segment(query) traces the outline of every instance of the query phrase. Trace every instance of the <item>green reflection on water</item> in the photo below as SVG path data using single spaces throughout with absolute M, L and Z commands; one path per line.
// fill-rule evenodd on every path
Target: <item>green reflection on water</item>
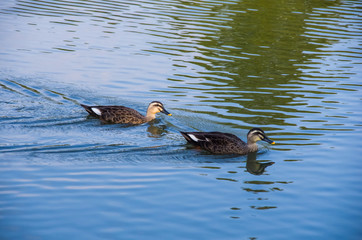
M 185 33 L 180 33 L 179 37 L 183 38 L 195 28 L 211 32 L 195 36 L 189 36 L 195 41 L 197 54 L 188 60 L 175 60 L 175 68 L 185 67 L 189 65 L 197 65 L 195 73 L 177 73 L 169 81 L 181 81 L 188 84 L 184 86 L 169 86 L 170 90 L 158 91 L 172 93 L 176 96 L 185 96 L 190 92 L 196 91 L 198 102 L 214 108 L 226 110 L 227 114 L 208 111 L 190 110 L 196 113 L 202 113 L 214 115 L 218 117 L 242 121 L 250 125 L 259 125 L 296 126 L 295 122 L 287 120 L 291 118 L 303 118 L 302 114 L 320 114 L 324 106 L 319 105 L 313 110 L 297 107 L 308 105 L 308 98 L 323 99 L 323 95 L 336 94 L 332 89 L 318 88 L 318 83 L 333 77 L 327 75 L 314 79 L 316 83 L 310 83 L 311 75 L 306 77 L 306 73 L 300 68 L 307 63 L 321 62 L 323 56 L 319 55 L 320 48 L 332 44 L 335 40 L 313 36 L 307 34 L 309 20 L 316 8 L 326 8 L 339 5 L 339 2 L 305 1 L 279 1 L 277 5 L 273 2 L 265 1 L 253 1 L 231 2 L 215 5 L 209 13 L 201 17 L 190 14 L 173 20 L 181 24 Z M 190 6 L 205 7 L 203 2 L 193 2 L 177 6 L 181 13 Z M 172 45 L 160 44 L 157 49 L 169 50 L 175 50 Z M 324 31 L 326 26 L 315 26 L 315 31 Z M 215 24 L 215 19 L 221 16 L 225 17 Z M 182 49 L 176 51 L 186 54 L 190 52 Z M 309 84 L 317 86 L 311 89 L 305 89 Z M 190 20 L 189 24 L 185 25 L 185 19 Z M 192 83 L 192 79 L 199 80 Z

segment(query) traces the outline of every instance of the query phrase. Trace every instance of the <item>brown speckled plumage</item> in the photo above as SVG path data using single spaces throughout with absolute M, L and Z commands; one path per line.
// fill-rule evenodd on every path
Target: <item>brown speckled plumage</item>
M 246 154 L 250 152 L 255 152 L 259 149 L 256 143 L 259 139 L 273 144 L 275 143 L 269 139 L 261 129 L 257 128 L 252 128 L 249 132 L 247 136 L 247 143 L 246 143 L 236 136 L 234 134 L 218 132 L 180 132 L 185 139 L 190 143 L 203 149 L 215 154 Z
M 167 112 L 162 103 L 157 101 L 152 101 L 149 105 L 146 116 L 142 115 L 137 111 L 133 109 L 123 106 L 93 106 L 81 105 L 90 115 L 99 118 L 102 122 L 107 123 L 132 124 L 141 124 L 150 121 L 154 119 L 156 113 L 161 112 L 166 114 L 171 116 L 171 114 Z

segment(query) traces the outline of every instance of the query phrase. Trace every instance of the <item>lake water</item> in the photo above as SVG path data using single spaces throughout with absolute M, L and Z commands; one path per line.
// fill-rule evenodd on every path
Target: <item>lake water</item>
M 360 0 L 332 1 L 232 1 L 178 1 L 170 0 L 152 1 L 9 0 L 0 2 L 0 239 L 88 239 L 357 239 L 362 239 L 362 4 Z M 192 148 L 178 131 L 219 131 L 233 133 L 245 140 L 248 129 L 260 126 L 276 144 L 259 143 L 260 152 L 246 156 L 214 155 Z M 97 119 L 89 118 L 79 104 L 109 105 L 125 105 L 145 113 L 148 103 L 154 100 L 161 101 L 173 116 L 158 115 L 156 121 L 133 127 L 100 123 Z

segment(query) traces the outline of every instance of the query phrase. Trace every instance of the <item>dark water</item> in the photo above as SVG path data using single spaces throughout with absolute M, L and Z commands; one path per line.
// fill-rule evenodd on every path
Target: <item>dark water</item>
M 171 1 L 52 1 L 10 0 L 0 2 L 0 239 L 361 239 L 362 209 L 362 144 L 362 5 L 360 1 Z M 177 131 L 182 130 L 231 132 L 243 138 L 251 127 L 262 127 L 276 145 L 260 144 L 261 152 L 245 156 L 216 156 L 191 148 Z M 96 119 L 89 118 L 79 104 L 114 104 L 130 106 L 143 113 L 151 100 L 161 100 L 173 116 L 160 115 L 156 121 L 133 127 L 100 124 Z

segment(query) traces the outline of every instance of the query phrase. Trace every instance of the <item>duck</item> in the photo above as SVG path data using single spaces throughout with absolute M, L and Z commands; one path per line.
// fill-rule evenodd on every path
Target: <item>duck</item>
M 111 123 L 128 124 L 135 125 L 145 123 L 150 121 L 156 118 L 156 114 L 160 112 L 165 114 L 169 116 L 173 115 L 167 111 L 162 103 L 158 101 L 153 101 L 148 105 L 146 116 L 143 115 L 137 111 L 131 108 L 123 106 L 89 106 L 82 104 L 80 105 L 92 116 L 98 118 L 104 123 Z
M 190 143 L 214 154 L 235 154 L 244 155 L 251 152 L 256 152 L 258 149 L 258 145 L 255 143 L 260 140 L 267 142 L 271 144 L 275 144 L 275 142 L 269 139 L 261 128 L 253 128 L 249 130 L 247 137 L 247 142 L 245 142 L 235 135 L 230 133 L 216 132 L 180 132 L 183 137 Z

